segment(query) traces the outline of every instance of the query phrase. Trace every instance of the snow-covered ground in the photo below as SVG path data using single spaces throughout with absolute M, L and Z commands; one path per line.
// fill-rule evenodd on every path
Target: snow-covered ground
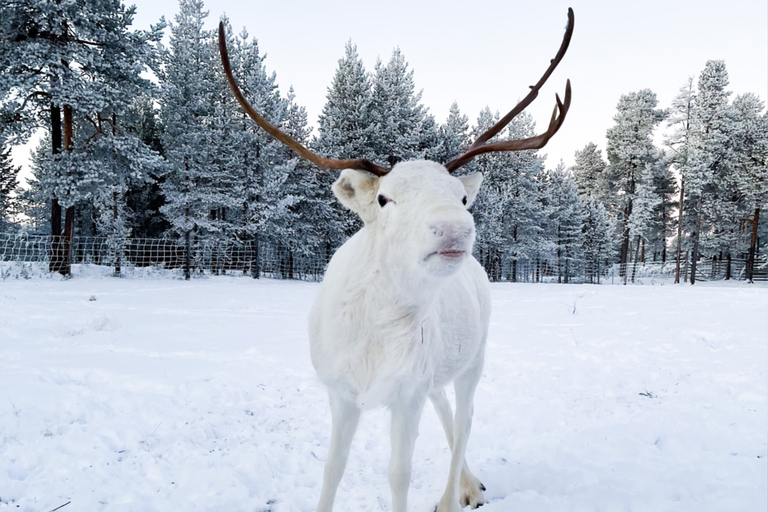
M 37 278 L 0 280 L 0 510 L 49 511 L 68 503 L 61 511 L 312 511 L 319 494 L 330 429 L 326 395 L 309 361 L 306 319 L 317 284 L 224 277 L 192 280 L 81 277 L 67 281 Z M 493 285 L 493 316 L 484 375 L 476 395 L 475 420 L 466 460 L 487 487 L 488 511 L 765 511 L 768 506 L 767 436 L 768 428 L 768 288 L 758 285 L 699 285 L 693 286 Z M 336 511 L 389 510 L 387 411 L 379 410 L 364 414 L 354 442 L 349 464 L 338 493 Z M 409 509 L 431 512 L 445 485 L 449 454 L 436 414 L 427 404 L 417 443 Z

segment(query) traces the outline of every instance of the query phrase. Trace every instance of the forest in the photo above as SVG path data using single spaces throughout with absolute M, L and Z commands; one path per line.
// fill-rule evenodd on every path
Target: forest
M 51 272 L 69 273 L 75 260 L 74 239 L 99 238 L 111 249 L 117 274 L 121 265 L 142 265 L 128 249 L 143 240 L 161 240 L 179 249 L 147 263 L 183 266 L 186 278 L 199 266 L 204 250 L 227 253 L 221 272 L 237 268 L 259 278 L 264 254 L 274 254 L 288 270 L 280 274 L 292 278 L 301 261 L 327 262 L 334 250 L 360 227 L 360 221 L 338 203 L 330 190 L 336 174 L 315 168 L 255 126 L 235 102 L 221 68 L 214 31 L 204 29 L 208 14 L 201 0 L 179 0 L 180 11 L 172 23 L 161 20 L 148 31 L 131 29 L 135 9 L 115 0 L 66 2 L 43 0 L 5 0 L 0 7 L 0 238 L 46 237 Z M 671 106 L 662 107 L 652 89 L 631 90 L 619 98 L 603 152 L 595 142 L 575 150 L 575 166 L 549 165 L 536 150 L 479 156 L 458 174 L 482 172 L 486 178 L 473 210 L 477 231 L 475 254 L 493 281 L 541 281 L 545 275 L 560 282 L 596 282 L 616 265 L 625 279 L 634 264 L 649 262 L 669 263 L 677 281 L 697 280 L 696 266 L 705 260 L 728 280 L 738 264 L 750 281 L 765 258 L 759 251 L 768 229 L 761 205 L 768 197 L 768 117 L 763 100 L 753 93 L 731 93 L 725 61 L 713 60 L 682 85 Z M 224 18 L 234 73 L 250 103 L 269 121 L 317 153 L 332 158 L 361 158 L 390 163 L 414 159 L 448 162 L 497 121 L 500 114 L 487 106 L 473 122 L 455 104 L 442 124 L 423 105 L 405 56 L 396 48 L 388 60 L 366 69 L 352 40 L 345 46 L 315 129 L 291 89 L 282 92 L 256 39 L 245 31 L 235 34 L 228 19 Z M 33 179 L 22 189 L 10 149 L 42 131 L 44 135 L 32 158 Z M 521 139 L 537 134 L 533 119 L 523 112 L 497 137 Z M 658 146 L 653 134 L 662 126 L 670 133 Z

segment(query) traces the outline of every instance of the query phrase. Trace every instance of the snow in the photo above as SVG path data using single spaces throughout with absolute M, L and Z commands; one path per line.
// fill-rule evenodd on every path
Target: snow
M 185 281 L 168 278 L 121 279 L 86 275 L 69 280 L 38 278 L 0 280 L 0 510 L 50 511 L 62 505 L 66 511 L 311 511 L 318 497 L 331 429 L 326 397 L 309 360 L 306 318 L 318 284 L 223 276 Z M 768 288 L 761 285 L 644 286 L 492 284 L 493 310 L 485 371 L 476 395 L 475 418 L 466 460 L 487 488 L 487 511 L 765 511 L 768 506 Z M 363 415 L 335 504 L 338 511 L 389 510 L 387 411 L 375 410 Z M 422 418 L 409 497 L 411 511 L 432 511 L 446 483 L 449 452 L 436 415 L 429 404 Z

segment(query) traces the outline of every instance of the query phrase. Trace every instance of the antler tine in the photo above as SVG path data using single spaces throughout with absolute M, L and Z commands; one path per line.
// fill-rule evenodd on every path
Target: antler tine
M 556 105 L 547 131 L 539 135 L 525 139 L 504 141 L 488 144 L 469 150 L 459 157 L 446 164 L 447 171 L 452 172 L 470 161 L 476 156 L 484 153 L 498 151 L 519 151 L 524 150 L 539 149 L 545 146 L 551 137 L 559 130 L 563 123 L 571 102 L 571 93 L 570 80 L 568 80 L 566 84 L 565 102 L 561 101 L 558 95 L 556 95 Z
M 568 23 L 562 43 L 555 57 L 550 61 L 550 65 L 537 83 L 530 87 L 531 91 L 506 115 L 492 127 L 481 135 L 468 149 L 465 153 L 447 163 L 445 167 L 451 173 L 474 158 L 478 154 L 493 151 L 513 151 L 525 149 L 538 149 L 544 146 L 551 137 L 561 126 L 569 107 L 571 94 L 570 81 L 566 84 L 566 98 L 564 106 L 556 95 L 557 105 L 548 129 L 544 134 L 524 140 L 503 142 L 486 145 L 486 142 L 496 135 L 529 105 L 535 100 L 541 88 L 553 72 L 564 56 L 569 46 L 574 27 L 574 11 L 569 7 L 568 12 Z M 536 147 L 528 147 L 529 143 Z M 560 118 L 556 117 L 559 110 Z M 539 141 L 543 141 L 538 147 Z
M 233 75 L 227 49 L 223 22 L 219 23 L 218 37 L 219 49 L 222 62 L 230 88 L 239 103 L 250 117 L 264 130 L 304 158 L 322 168 L 339 170 L 344 169 L 353 169 L 367 171 L 378 176 L 382 176 L 388 173 L 389 169 L 381 167 L 366 159 L 334 159 L 322 157 L 313 153 L 298 142 L 262 117 L 249 103 L 240 90 Z

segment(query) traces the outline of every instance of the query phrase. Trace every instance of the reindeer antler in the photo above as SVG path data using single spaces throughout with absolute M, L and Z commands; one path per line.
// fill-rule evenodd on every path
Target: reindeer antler
M 537 136 L 520 140 L 510 140 L 489 144 L 485 143 L 500 132 L 515 117 L 527 107 L 537 96 L 539 91 L 562 59 L 567 50 L 572 36 L 574 25 L 574 17 L 573 10 L 569 7 L 568 14 L 568 23 L 562 43 L 558 52 L 548 68 L 536 85 L 532 86 L 527 96 L 496 124 L 484 133 L 469 147 L 465 153 L 447 163 L 445 167 L 451 173 L 480 154 L 495 151 L 515 151 L 531 149 L 539 149 L 545 146 L 548 141 L 559 129 L 562 125 L 571 103 L 571 92 L 570 79 L 566 84 L 565 101 L 561 102 L 560 98 L 556 94 L 556 105 L 547 131 Z
M 379 176 L 387 174 L 390 170 L 377 165 L 366 159 L 332 159 L 319 156 L 310 151 L 298 142 L 262 117 L 249 103 L 240 90 L 232 72 L 227 49 L 223 22 L 220 22 L 218 35 L 220 52 L 223 66 L 231 89 L 237 100 L 249 116 L 263 129 L 304 158 L 322 168 L 331 169 L 353 169 L 367 171 Z

